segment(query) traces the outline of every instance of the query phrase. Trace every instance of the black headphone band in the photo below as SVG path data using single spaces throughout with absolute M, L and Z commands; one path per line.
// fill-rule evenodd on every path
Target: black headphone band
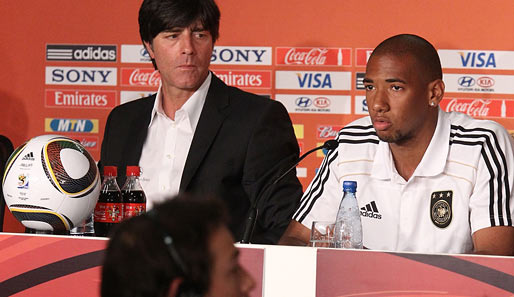
M 187 267 L 182 259 L 175 246 L 173 238 L 163 227 L 158 221 L 157 216 L 157 212 L 154 208 L 146 213 L 147 217 L 151 220 L 160 234 L 163 242 L 164 243 L 171 258 L 174 264 L 179 268 L 180 272 L 184 277 L 188 278 L 188 271 Z
M 163 242 L 167 249 L 169 255 L 172 261 L 175 265 L 180 271 L 179 272 L 184 278 L 183 283 L 179 287 L 177 294 L 177 296 L 182 297 L 199 297 L 203 295 L 198 292 L 196 287 L 193 283 L 189 273 L 189 270 L 179 253 L 175 245 L 173 237 L 167 232 L 162 224 L 158 221 L 157 216 L 157 211 L 155 208 L 145 213 L 145 214 L 152 222 L 155 227 L 157 232 L 159 232 Z

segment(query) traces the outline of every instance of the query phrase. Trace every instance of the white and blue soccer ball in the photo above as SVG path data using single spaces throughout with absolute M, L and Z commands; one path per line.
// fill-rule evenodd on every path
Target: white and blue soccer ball
M 60 231 L 69 230 L 86 219 L 94 210 L 100 191 L 100 176 L 95 161 L 83 146 L 75 140 L 60 135 L 41 135 L 33 138 L 16 149 L 7 161 L 2 181 L 4 198 L 8 207 L 14 216 L 26 227 L 42 231 Z

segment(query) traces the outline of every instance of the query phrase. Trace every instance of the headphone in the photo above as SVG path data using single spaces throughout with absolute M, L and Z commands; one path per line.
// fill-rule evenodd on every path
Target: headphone
M 199 293 L 198 287 L 194 285 L 194 283 L 189 274 L 189 270 L 185 263 L 178 252 L 175 246 L 173 237 L 171 236 L 157 220 L 157 211 L 155 208 L 145 213 L 146 215 L 153 223 L 160 235 L 174 266 L 178 268 L 178 273 L 182 276 L 184 280 L 179 286 L 177 293 L 177 297 L 200 297 L 204 295 L 200 292 Z

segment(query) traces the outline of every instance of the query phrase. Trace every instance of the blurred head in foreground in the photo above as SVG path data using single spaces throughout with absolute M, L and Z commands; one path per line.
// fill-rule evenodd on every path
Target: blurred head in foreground
M 110 296 L 122 297 L 135 296 L 210 296 L 214 297 L 247 296 L 254 286 L 254 281 L 244 268 L 240 266 L 238 258 L 239 253 L 233 244 L 233 238 L 226 226 L 226 211 L 218 200 L 204 200 L 180 196 L 158 205 L 146 214 L 122 222 L 112 235 L 106 253 L 102 273 L 101 295 L 105 297 Z

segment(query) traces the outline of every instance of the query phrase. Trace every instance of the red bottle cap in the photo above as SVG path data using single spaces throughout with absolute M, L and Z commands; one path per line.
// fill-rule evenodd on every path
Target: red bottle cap
M 117 176 L 117 167 L 115 166 L 104 166 L 103 168 L 104 176 Z
M 138 166 L 127 166 L 126 172 L 126 176 L 140 176 L 140 167 Z

